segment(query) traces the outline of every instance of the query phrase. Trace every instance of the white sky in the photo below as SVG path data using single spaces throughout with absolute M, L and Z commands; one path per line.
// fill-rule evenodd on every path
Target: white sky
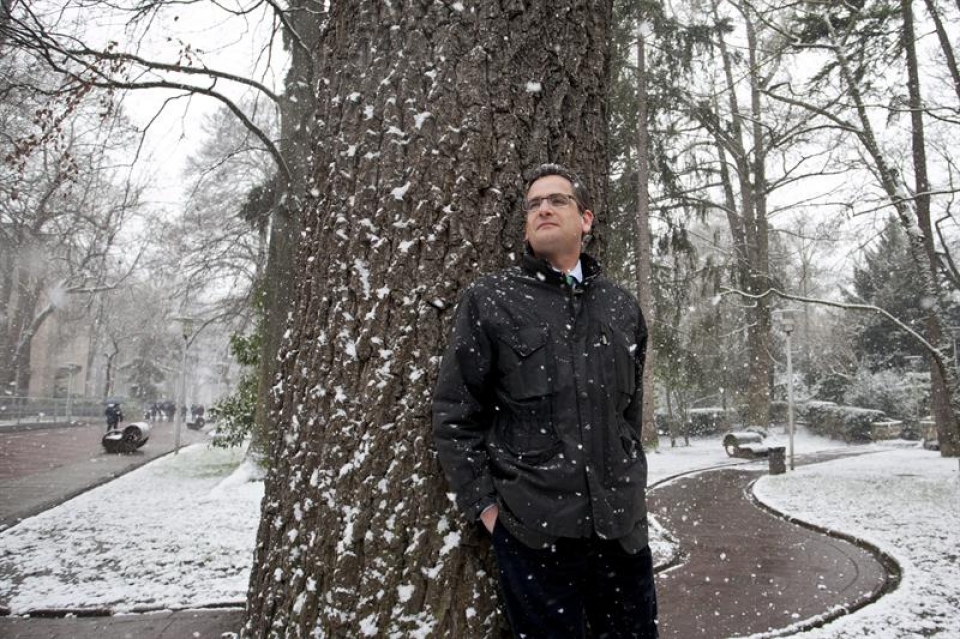
M 166 457 L 0 533 L 0 588 L 15 614 L 35 608 L 109 607 L 118 612 L 139 607 L 200 607 L 207 604 L 244 601 L 253 552 L 263 483 L 250 480 L 250 468 L 241 465 L 242 451 L 225 451 L 198 445 Z M 872 446 L 878 453 L 802 467 L 785 475 L 762 478 L 755 489 L 761 501 L 809 522 L 862 537 L 895 557 L 905 571 L 900 588 L 876 602 L 821 629 L 796 635 L 803 638 L 888 637 L 934 636 L 955 637 L 960 625 L 960 568 L 956 551 L 960 526 L 960 482 L 957 461 L 900 441 L 899 445 Z M 649 456 L 651 484 L 682 472 L 731 464 L 717 438 L 695 439 L 691 447 L 671 449 L 668 444 Z M 838 447 L 835 441 L 799 434 L 796 445 L 797 454 Z M 660 560 L 670 552 L 668 541 L 656 537 L 652 544 Z M 785 445 L 784 435 L 768 437 L 768 444 Z M 764 468 L 766 460 L 750 463 Z
M 254 79 L 274 91 L 281 84 L 286 57 L 278 37 L 268 55 L 261 50 L 270 40 L 272 25 L 262 9 L 245 17 L 230 16 L 210 3 L 176 5 L 160 15 L 143 38 L 116 26 L 101 26 L 103 37 L 111 37 L 126 42 L 126 50 L 133 50 L 132 41 L 139 41 L 138 54 L 147 59 L 174 64 L 187 44 L 194 52 L 194 66 L 202 66 Z M 164 103 L 179 93 L 169 90 L 152 89 L 126 92 L 122 101 L 124 111 L 140 130 L 151 124 L 140 153 L 138 174 L 149 178 L 152 184 L 147 197 L 155 210 L 170 212 L 181 210 L 185 199 L 183 174 L 186 160 L 205 140 L 204 119 L 222 104 L 213 98 L 200 95 Z M 252 94 L 253 88 L 220 80 L 215 88 L 236 102 Z M 209 82 L 198 81 L 197 76 L 183 77 L 193 83 L 208 86 Z

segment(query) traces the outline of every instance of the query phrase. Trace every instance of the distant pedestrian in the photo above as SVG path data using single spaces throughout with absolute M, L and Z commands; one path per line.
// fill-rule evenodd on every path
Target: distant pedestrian
M 107 431 L 116 430 L 121 422 L 123 421 L 123 414 L 119 404 L 113 403 L 108 403 L 105 412 L 107 423 Z

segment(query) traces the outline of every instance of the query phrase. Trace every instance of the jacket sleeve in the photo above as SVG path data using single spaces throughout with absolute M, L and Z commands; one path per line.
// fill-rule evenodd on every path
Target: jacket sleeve
M 433 400 L 433 434 L 440 461 L 460 508 L 471 520 L 476 519 L 485 508 L 496 501 L 496 494 L 491 477 L 486 442 L 487 434 L 493 423 L 494 348 L 482 325 L 475 291 L 471 287 L 465 294 L 458 307 L 450 342 L 443 358 Z

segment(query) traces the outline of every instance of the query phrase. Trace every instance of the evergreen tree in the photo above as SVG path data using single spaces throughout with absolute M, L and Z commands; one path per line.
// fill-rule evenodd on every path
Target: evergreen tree
M 925 315 L 923 289 L 901 223 L 890 217 L 875 246 L 865 252 L 862 266 L 855 268 L 853 279 L 853 295 L 850 300 L 874 305 L 886 310 L 918 332 L 923 332 L 923 323 Z M 920 344 L 890 321 L 876 313 L 859 316 L 855 345 L 857 355 L 873 372 L 890 367 L 900 368 L 905 365 L 904 356 L 925 355 Z

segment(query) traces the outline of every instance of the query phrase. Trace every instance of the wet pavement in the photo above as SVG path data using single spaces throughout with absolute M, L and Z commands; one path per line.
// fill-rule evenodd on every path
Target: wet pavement
M 0 531 L 25 518 L 41 512 L 174 450 L 175 431 L 173 422 L 158 422 L 153 425 L 148 442 L 132 454 L 110 454 L 105 451 L 100 442 L 106 431 L 105 423 L 85 424 L 56 428 L 45 427 L 32 429 L 26 425 L 17 427 L 5 426 L 0 430 Z M 207 434 L 181 428 L 181 446 L 207 439 Z
M 232 635 L 240 628 L 242 613 L 241 609 L 223 610 L 197 610 L 89 618 L 0 618 L 0 638 L 5 639 L 209 639 Z
M 723 639 L 763 632 L 781 636 L 872 600 L 887 582 L 884 568 L 873 555 L 853 544 L 790 523 L 753 503 L 749 485 L 767 471 L 756 463 L 746 468 L 707 471 L 662 483 L 650 490 L 650 512 L 679 540 L 682 561 L 657 575 L 662 639 Z M 173 424 L 160 422 L 152 432 L 150 441 L 135 455 L 109 455 L 98 444 L 104 430 L 100 425 L 18 432 L 0 431 L 0 523 L 3 528 L 173 450 Z M 230 636 L 239 629 L 244 611 L 233 608 L 78 618 L 0 617 L 0 639 L 119 639 L 123 638 L 170 639 Z M 205 434 L 185 430 L 181 433 L 184 444 L 205 438 Z M 799 461 L 809 463 L 829 457 L 822 455 Z
M 659 574 L 657 579 L 662 639 L 719 639 L 815 625 L 817 619 L 870 602 L 884 587 L 888 578 L 885 568 L 870 552 L 846 541 L 790 523 L 753 503 L 749 493 L 750 484 L 762 474 L 756 471 L 718 470 L 679 479 L 651 491 L 650 512 L 679 540 L 684 558 L 680 565 Z

